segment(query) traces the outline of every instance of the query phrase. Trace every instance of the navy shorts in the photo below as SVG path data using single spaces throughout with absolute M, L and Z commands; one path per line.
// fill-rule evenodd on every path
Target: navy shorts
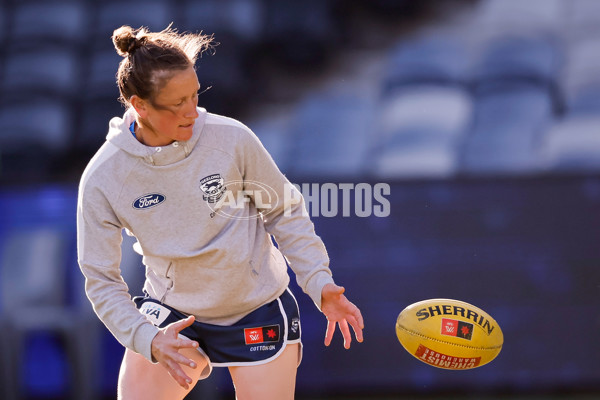
M 250 313 L 234 324 L 229 326 L 222 326 L 203 323 L 195 321 L 191 326 L 181 330 L 180 334 L 199 343 L 199 351 L 207 358 L 209 368 L 202 373 L 201 379 L 208 377 L 213 367 L 245 366 L 263 364 L 273 360 L 280 355 L 288 344 L 299 343 L 301 349 L 301 327 L 298 306 L 295 298 L 288 288 L 280 297 L 273 301 L 264 305 Z M 133 298 L 138 309 L 155 325 L 161 328 L 189 316 L 171 307 L 147 296 Z M 301 351 L 299 357 L 299 364 L 301 357 Z

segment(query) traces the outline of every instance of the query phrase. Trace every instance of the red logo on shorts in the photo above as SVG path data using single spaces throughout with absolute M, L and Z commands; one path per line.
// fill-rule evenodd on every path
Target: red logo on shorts
M 280 332 L 279 325 L 271 325 L 269 326 L 253 328 L 248 328 L 244 329 L 245 341 L 246 345 L 263 343 L 268 342 L 278 342 L 279 340 Z

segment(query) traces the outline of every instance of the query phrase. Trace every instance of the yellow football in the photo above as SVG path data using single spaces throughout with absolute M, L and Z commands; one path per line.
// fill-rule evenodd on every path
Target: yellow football
M 464 370 L 479 367 L 492 361 L 499 353 L 503 345 L 503 334 L 497 322 L 483 310 L 465 302 L 449 299 L 431 299 L 415 303 L 407 307 L 399 314 L 396 324 L 396 334 L 403 347 L 413 356 L 423 362 L 435 367 L 453 370 Z

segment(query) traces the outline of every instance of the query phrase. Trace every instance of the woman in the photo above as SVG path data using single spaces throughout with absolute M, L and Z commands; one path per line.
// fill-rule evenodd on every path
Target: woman
M 300 193 L 285 178 L 254 134 L 238 121 L 209 113 L 197 106 L 200 85 L 194 67 L 198 55 L 211 46 L 211 38 L 200 34 L 180 34 L 169 28 L 158 33 L 124 26 L 114 31 L 113 41 L 118 53 L 124 57 L 118 68 L 117 82 L 126 111 L 123 117 L 111 119 L 107 140 L 87 166 L 80 183 L 78 205 L 78 259 L 86 281 L 86 293 L 100 319 L 126 348 L 119 377 L 118 392 L 119 399 L 183 399 L 198 380 L 206 378 L 214 366 L 228 367 L 239 399 L 293 399 L 297 367 L 301 359 L 300 322 L 296 301 L 288 289 L 287 258 L 298 283 L 328 319 L 324 345 L 329 345 L 337 324 L 349 349 L 351 341 L 350 324 L 358 341 L 362 341 L 363 320 L 359 309 L 344 297 L 344 289 L 333 282 L 325 248 L 308 219 Z M 137 238 L 136 250 L 141 253 L 146 267 L 145 296 L 132 299 L 119 271 L 122 229 Z M 275 248 L 271 236 L 278 242 Z

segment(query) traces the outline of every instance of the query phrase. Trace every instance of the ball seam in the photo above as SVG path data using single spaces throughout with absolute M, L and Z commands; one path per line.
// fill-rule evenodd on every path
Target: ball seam
M 494 346 L 486 347 L 481 347 L 469 346 L 460 344 L 456 344 L 451 342 L 440 340 L 439 339 L 423 335 L 423 334 L 413 331 L 399 324 L 395 324 L 398 328 L 402 329 L 412 335 L 420 337 L 429 340 L 443 344 L 446 344 L 463 348 L 477 350 L 495 350 L 501 348 L 503 344 Z

